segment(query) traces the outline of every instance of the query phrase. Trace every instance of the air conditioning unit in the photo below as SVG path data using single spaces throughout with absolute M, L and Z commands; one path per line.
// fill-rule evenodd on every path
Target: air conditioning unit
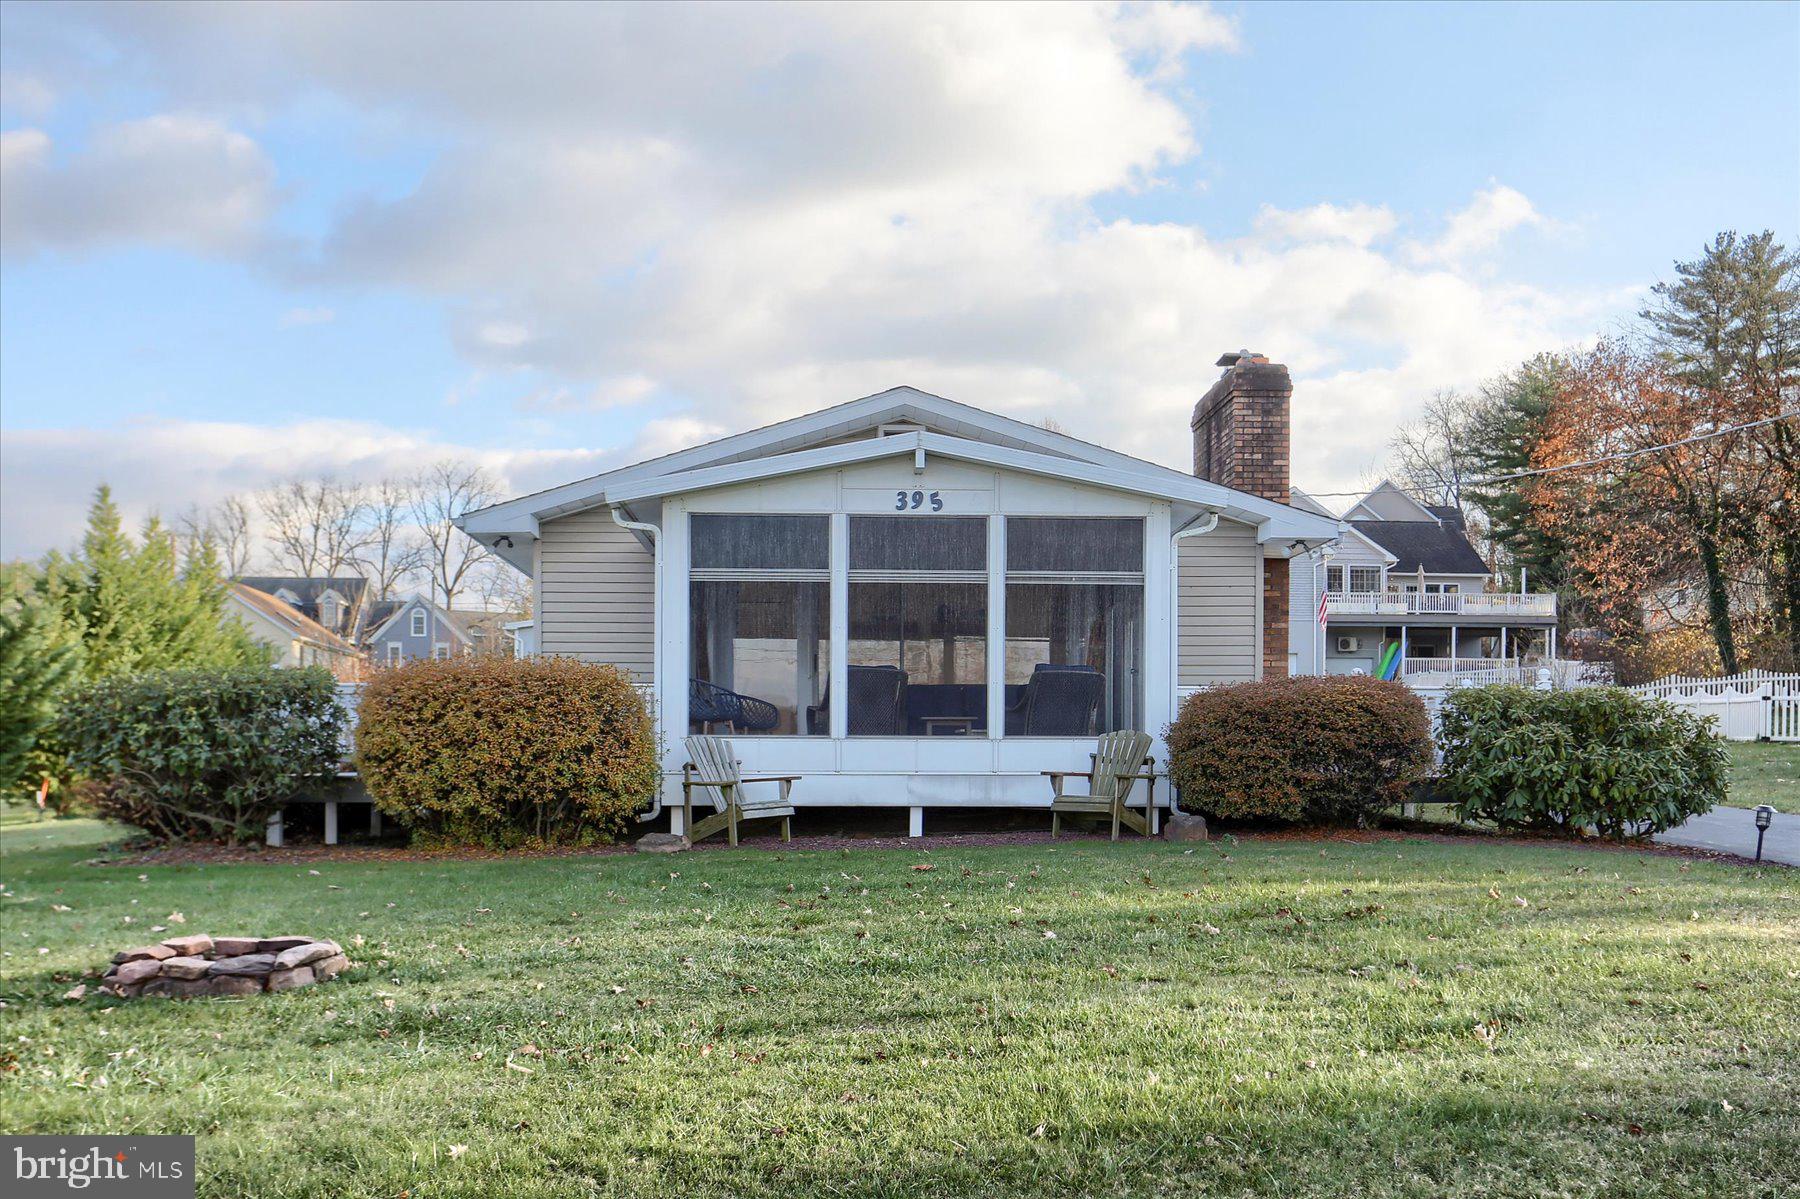
M 1362 650 L 1363 638 L 1355 636 L 1340 636 L 1336 638 L 1336 651 L 1345 654 L 1357 653 Z

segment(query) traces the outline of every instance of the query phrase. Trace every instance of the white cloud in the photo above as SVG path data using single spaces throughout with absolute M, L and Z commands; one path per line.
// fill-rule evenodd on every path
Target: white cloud
M 1321 203 L 1304 209 L 1284 211 L 1265 204 L 1260 210 L 1255 221 L 1256 234 L 1274 241 L 1298 242 L 1342 240 L 1358 246 L 1367 246 L 1390 235 L 1397 226 L 1397 217 L 1385 206 L 1359 204 L 1344 206 Z
M 49 136 L 38 129 L 17 129 L 0 134 L 0 245 L 11 255 L 50 249 L 83 250 L 114 243 L 139 242 L 172 244 L 205 253 L 241 252 L 254 242 L 274 203 L 274 167 L 254 140 L 207 116 L 163 114 L 98 128 L 88 147 L 59 158 Z
M 1415 244 L 1411 249 L 1412 257 L 1421 262 L 1457 265 L 1493 251 L 1506 235 L 1523 228 L 1543 226 L 1549 224 L 1525 195 L 1510 187 L 1496 183 L 1475 195 L 1470 204 L 1449 217 L 1441 234 L 1432 242 Z
M 94 488 L 109 483 L 127 519 L 135 524 L 156 512 L 169 519 L 193 506 L 208 507 L 228 495 L 254 491 L 282 479 L 327 474 L 360 481 L 406 478 L 435 460 L 456 459 L 486 466 L 510 492 L 524 493 L 581 478 L 616 465 L 668 452 L 671 439 L 705 431 L 700 427 L 648 428 L 630 443 L 608 448 L 535 449 L 461 444 L 421 436 L 369 421 L 313 420 L 275 426 L 228 422 L 142 420 L 102 429 L 10 430 L 0 442 L 0 559 L 36 556 L 52 548 L 66 548 L 79 537 Z
M 1095 199 L 1158 187 L 1200 150 L 1175 89 L 1192 87 L 1195 51 L 1235 49 L 1236 26 L 1204 5 L 890 6 L 868 4 L 801 8 L 633 6 L 472 7 L 426 19 L 404 6 L 112 7 L 79 10 L 124 56 L 129 72 L 187 107 L 241 116 L 332 97 L 347 111 L 443 147 L 411 190 L 366 194 L 345 205 L 307 256 L 256 259 L 309 286 L 402 288 L 444 307 L 456 346 L 476 379 L 528 372 L 546 383 L 518 405 L 530 418 L 496 440 L 556 429 L 550 415 L 634 405 L 658 415 L 636 450 L 666 449 L 905 382 L 1177 465 L 1187 462 L 1187 417 L 1221 350 L 1247 345 L 1289 363 L 1296 374 L 1295 481 L 1324 489 L 1351 483 L 1378 457 L 1393 426 L 1436 388 L 1470 382 L 1589 327 L 1592 302 L 1495 281 L 1492 258 L 1510 232 L 1545 223 L 1525 195 L 1495 182 L 1455 214 L 1403 212 L 1372 202 L 1261 210 L 1248 236 L 1226 239 L 1191 221 L 1100 220 Z M 48 140 L 26 131 L 14 149 L 31 172 L 55 172 Z M 357 462 L 356 441 L 321 437 L 310 460 Z M 1435 240 L 1396 242 L 1399 229 L 1440 222 Z M 588 467 L 553 455 L 533 461 L 576 478 Z M 398 461 L 413 451 L 390 431 L 377 439 Z

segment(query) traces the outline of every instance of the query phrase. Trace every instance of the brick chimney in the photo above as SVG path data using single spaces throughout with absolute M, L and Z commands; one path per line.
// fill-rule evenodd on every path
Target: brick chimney
M 1192 422 L 1195 475 L 1234 489 L 1283 504 L 1289 503 L 1290 403 L 1293 388 L 1288 368 L 1248 349 L 1223 354 L 1217 362 L 1224 372 L 1195 406 Z M 1288 561 L 1280 558 L 1263 559 L 1263 620 L 1262 677 L 1284 677 L 1288 667 Z

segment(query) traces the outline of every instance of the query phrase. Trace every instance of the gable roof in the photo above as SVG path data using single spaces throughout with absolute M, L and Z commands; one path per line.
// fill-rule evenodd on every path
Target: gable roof
M 530 545 L 506 544 L 513 537 L 536 537 L 538 522 L 595 506 L 654 500 L 679 492 L 894 455 L 924 453 L 995 464 L 1169 499 L 1190 509 L 1188 518 L 1204 510 L 1260 526 L 1263 540 L 1329 540 L 1338 535 L 1336 520 L 1244 493 L 1058 433 L 907 387 L 897 388 L 465 514 L 455 522 L 468 534 L 496 546 L 496 552 L 527 574 L 531 569 Z M 879 435 L 880 425 L 909 423 L 923 428 Z
M 1354 521 L 1409 520 L 1434 520 L 1438 517 L 1429 507 L 1419 502 L 1391 481 L 1385 479 L 1349 508 L 1345 513 L 1345 518 Z M 1404 516 L 1384 515 L 1399 512 Z
M 398 617 L 415 608 L 422 608 L 437 617 L 437 627 L 446 628 L 459 640 L 465 644 L 471 644 L 471 637 L 457 615 L 423 596 L 415 596 L 405 601 L 393 601 L 394 607 L 379 623 L 372 625 L 364 636 L 365 640 L 373 643 Z
M 253 611 L 287 628 L 296 636 L 330 650 L 353 655 L 359 652 L 356 646 L 339 635 L 303 614 L 284 601 L 266 592 L 238 581 L 232 585 L 230 594 Z
M 1427 573 L 1486 575 L 1490 573 L 1488 566 L 1474 549 L 1461 529 L 1433 519 L 1424 521 L 1357 520 L 1351 522 L 1351 529 L 1374 542 L 1395 557 L 1390 570 L 1407 573 L 1422 569 Z

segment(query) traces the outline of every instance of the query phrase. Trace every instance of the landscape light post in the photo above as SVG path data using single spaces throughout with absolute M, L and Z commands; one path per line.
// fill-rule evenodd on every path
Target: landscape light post
M 1762 856 L 1764 835 L 1771 824 L 1775 810 L 1770 804 L 1761 804 L 1754 811 L 1755 826 L 1758 833 L 1755 860 L 1760 861 Z

